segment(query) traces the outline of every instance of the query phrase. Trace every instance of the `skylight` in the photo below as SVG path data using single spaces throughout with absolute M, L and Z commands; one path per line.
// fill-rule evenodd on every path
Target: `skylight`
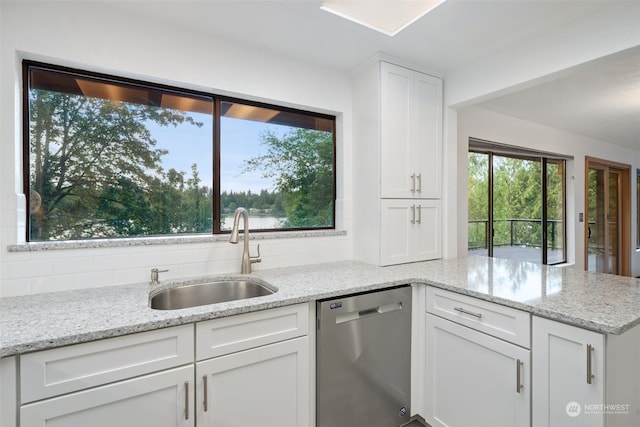
M 390 36 L 394 36 L 445 1 L 446 0 L 325 0 L 321 9 Z

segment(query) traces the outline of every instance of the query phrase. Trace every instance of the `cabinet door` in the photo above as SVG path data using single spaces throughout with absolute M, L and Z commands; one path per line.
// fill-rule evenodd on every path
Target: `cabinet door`
M 245 427 L 249 426 L 272 427 L 303 427 L 309 425 L 309 384 L 308 337 L 302 337 L 216 358 L 197 363 L 198 397 L 196 409 L 198 415 L 197 426 L 202 427 Z
M 381 229 L 380 262 L 382 266 L 440 258 L 442 253 L 441 242 L 441 202 L 436 200 L 398 200 L 382 199 L 381 204 Z
M 536 382 L 533 394 L 533 426 L 538 427 L 568 426 L 599 427 L 604 426 L 604 416 L 600 410 L 588 411 L 592 404 L 598 405 L 604 403 L 604 335 L 594 332 L 534 316 L 532 326 L 533 374 Z
M 381 116 L 380 121 L 381 143 L 381 198 L 410 198 L 414 196 L 413 188 L 416 173 L 413 169 L 414 133 L 411 128 L 413 119 L 412 113 L 413 109 L 412 102 L 413 71 L 387 63 L 383 62 L 380 65 L 381 83 Z
M 442 130 L 442 80 L 434 77 L 387 63 L 383 62 L 380 64 L 381 86 L 381 110 L 380 121 L 381 143 L 381 198 L 441 198 Z
M 81 426 L 102 427 L 194 427 L 193 400 L 194 392 L 193 365 L 184 367 L 123 381 L 22 406 L 20 410 L 20 427 L 77 427 Z
M 512 427 L 529 426 L 530 418 L 530 402 L 531 384 L 529 375 L 530 367 L 530 352 L 525 349 L 427 313 L 426 328 L 426 386 L 425 419 L 434 427 L 462 427 L 477 426 Z
M 414 224 L 412 224 L 413 234 L 413 261 L 420 261 L 440 258 L 442 255 L 441 232 L 441 202 L 438 200 L 415 200 L 415 205 L 416 219 Z
M 413 170 L 416 174 L 416 190 L 414 194 L 416 198 L 441 198 L 442 192 L 442 132 L 442 107 L 443 103 L 442 94 L 442 79 L 419 73 L 414 74 L 415 83 L 412 92 L 414 96 L 414 124 L 415 140 L 412 158 L 414 162 Z
M 413 260 L 412 249 L 413 227 L 415 220 L 415 213 L 411 208 L 416 205 L 412 201 L 400 200 L 390 200 L 381 200 L 381 215 L 380 264 L 383 266 L 410 262 Z

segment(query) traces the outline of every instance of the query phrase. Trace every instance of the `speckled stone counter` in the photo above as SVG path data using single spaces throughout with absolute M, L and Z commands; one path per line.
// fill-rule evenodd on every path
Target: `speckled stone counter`
M 549 267 L 530 263 L 481 257 L 469 257 L 450 260 L 440 260 L 386 267 L 380 267 L 352 261 L 258 271 L 251 276 L 279 290 L 270 296 L 177 310 L 154 310 L 149 308 L 150 284 L 144 283 L 0 299 L 0 357 L 144 331 L 342 295 L 384 288 L 406 283 L 423 283 L 498 303 L 549 318 L 603 333 L 621 334 L 640 323 L 640 279 L 589 273 L 569 267 Z M 195 278 L 188 281 L 162 284 L 163 288 L 203 279 Z M 215 278 L 236 278 L 242 276 L 216 275 Z

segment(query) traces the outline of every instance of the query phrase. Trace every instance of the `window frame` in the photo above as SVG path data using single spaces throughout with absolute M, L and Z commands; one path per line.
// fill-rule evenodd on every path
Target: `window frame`
M 31 68 L 40 68 L 49 71 L 69 74 L 121 84 L 193 96 L 210 98 L 213 102 L 212 162 L 213 220 L 211 233 L 193 233 L 95 237 L 84 239 L 50 240 L 31 240 L 31 217 L 28 208 L 25 213 L 26 220 L 25 237 L 27 243 L 49 243 L 80 242 L 90 240 L 101 241 L 127 239 L 146 239 L 154 237 L 172 238 L 172 237 L 221 235 L 230 234 L 230 230 L 221 230 L 221 182 L 220 157 L 221 137 L 220 133 L 221 111 L 220 106 L 221 102 L 230 102 L 304 115 L 332 121 L 332 142 L 333 146 L 332 167 L 332 225 L 319 227 L 262 228 L 249 230 L 253 233 L 270 233 L 336 230 L 337 169 L 336 116 L 324 113 L 226 95 L 137 79 L 116 75 L 24 59 L 22 63 L 22 170 L 23 192 L 27 198 L 27 204 L 29 199 L 31 179 L 30 144 L 30 109 L 29 94 L 31 87 L 29 74 Z
M 541 227 L 542 231 L 541 240 L 541 255 L 540 262 L 544 265 L 559 265 L 567 262 L 567 205 L 566 182 L 566 165 L 568 158 L 559 155 L 481 140 L 476 138 L 470 138 L 467 153 L 486 154 L 488 158 L 488 193 L 487 244 L 488 242 L 487 256 L 493 257 L 493 237 L 488 237 L 493 235 L 493 198 L 494 184 L 493 157 L 498 156 L 516 159 L 540 162 L 541 196 L 542 201 L 541 212 Z M 563 162 L 562 196 L 563 212 L 563 237 L 562 260 L 549 263 L 548 256 L 548 227 L 549 221 L 547 217 L 548 208 L 547 203 L 548 196 L 547 179 L 547 169 L 550 162 L 555 162 L 559 161 Z

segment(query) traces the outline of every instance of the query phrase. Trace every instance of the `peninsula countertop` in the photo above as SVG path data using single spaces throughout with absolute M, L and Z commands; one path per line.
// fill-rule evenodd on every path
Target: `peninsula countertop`
M 353 261 L 300 266 L 257 271 L 249 276 L 279 289 L 273 295 L 176 310 L 156 310 L 149 308 L 149 295 L 154 289 L 147 283 L 141 283 L 16 297 L 0 298 L 0 357 L 84 342 L 299 303 L 385 288 L 408 283 L 420 283 L 445 289 L 522 310 L 529 313 L 608 334 L 621 334 L 640 323 L 640 279 L 580 271 L 572 267 L 556 267 L 503 259 L 472 256 L 465 258 L 438 260 L 384 267 Z M 200 281 L 206 278 L 191 278 L 187 280 L 162 283 L 162 288 Z M 239 275 L 217 275 L 206 277 L 219 279 L 243 277 Z

